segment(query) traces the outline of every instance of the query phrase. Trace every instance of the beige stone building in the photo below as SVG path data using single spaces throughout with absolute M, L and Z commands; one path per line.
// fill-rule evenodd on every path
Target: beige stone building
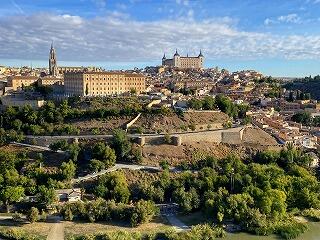
M 7 70 L 8 69 L 4 66 L 0 66 L 0 75 L 5 74 Z
M 11 76 L 7 78 L 9 79 L 8 80 L 7 87 L 14 91 L 16 91 L 21 89 L 24 87 L 29 86 L 34 83 L 37 82 L 38 78 L 37 76 Z
M 117 72 L 68 72 L 64 74 L 65 93 L 70 96 L 97 96 L 120 95 L 129 92 L 133 89 L 138 93 L 145 92 L 145 76 L 140 74 L 133 73 Z
M 185 57 L 179 55 L 177 49 L 176 52 L 173 57 L 172 59 L 167 59 L 165 55 L 163 56 L 162 61 L 162 66 L 173 67 L 183 69 L 202 69 L 204 64 L 204 57 L 201 51 L 201 49 L 199 55 L 195 57 L 189 57 L 188 55 Z
M 45 102 L 43 99 L 27 99 L 24 95 L 18 94 L 9 94 L 11 95 L 6 95 L 1 97 L 1 101 L 3 106 L 5 107 L 14 106 L 18 107 L 22 107 L 26 105 L 30 105 L 33 108 L 39 108 L 43 106 Z
M 38 80 L 38 84 L 44 86 L 61 85 L 63 85 L 64 81 L 63 78 L 61 78 L 50 76 L 46 76 L 44 77 L 40 77 Z
M 74 66 L 76 67 L 68 66 L 60 66 L 62 67 L 58 67 L 58 70 L 59 74 L 63 74 L 69 72 L 101 72 L 102 70 L 101 68 L 97 67 L 90 67 Z

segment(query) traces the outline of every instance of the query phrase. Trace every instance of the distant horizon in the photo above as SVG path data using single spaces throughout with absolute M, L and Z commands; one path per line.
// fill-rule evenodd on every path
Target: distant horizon
M 205 68 L 212 68 L 217 67 L 220 69 L 224 69 L 233 72 L 244 70 L 254 70 L 261 73 L 266 76 L 296 78 L 302 78 L 308 76 L 313 76 L 320 75 L 320 60 L 310 60 L 309 64 L 309 68 L 312 68 L 313 72 L 310 72 L 304 68 L 302 64 L 299 64 L 299 60 L 289 60 L 285 61 L 281 60 L 232 60 L 227 60 L 223 59 L 217 60 L 209 60 L 211 59 L 205 61 Z M 119 61 L 115 62 L 101 61 L 58 61 L 58 66 L 77 66 L 90 67 L 88 66 L 101 67 L 107 70 L 131 70 L 135 68 L 144 68 L 148 66 L 161 66 L 161 60 L 147 61 L 140 61 L 142 62 L 132 61 L 125 62 Z M 0 66 L 14 67 L 31 66 L 37 68 L 48 68 L 48 60 L 35 60 L 13 59 L 0 59 Z M 274 64 L 282 66 L 282 71 L 275 71 Z M 287 69 L 295 69 L 296 74 L 291 74 L 287 73 Z

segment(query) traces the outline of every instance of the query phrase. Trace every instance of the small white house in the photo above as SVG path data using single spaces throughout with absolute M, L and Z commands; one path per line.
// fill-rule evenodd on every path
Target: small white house
M 315 168 L 319 166 L 319 157 L 313 152 L 308 152 L 307 155 L 311 157 L 312 161 L 310 164 L 310 167 Z
M 82 193 L 80 188 L 75 188 L 73 189 L 65 189 L 55 190 L 57 197 L 58 201 L 61 202 L 76 202 L 81 200 L 81 197 Z

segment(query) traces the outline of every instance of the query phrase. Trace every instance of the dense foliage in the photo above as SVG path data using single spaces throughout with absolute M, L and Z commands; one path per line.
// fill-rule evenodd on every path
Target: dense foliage
M 48 172 L 41 166 L 41 155 L 37 161 L 30 161 L 25 152 L 11 153 L 4 151 L 0 151 L 0 199 L 9 212 L 11 205 L 23 200 L 24 196 L 36 196 L 38 204 L 45 206 L 52 204 L 56 200 L 54 190 L 56 188 L 62 188 L 66 186 L 66 182 L 73 177 L 74 177 L 76 169 L 75 163 L 71 160 L 67 162 L 62 162 L 61 168 L 53 172 Z
M 115 232 L 102 234 L 92 235 L 88 235 L 71 238 L 71 240 L 96 240 L 100 239 L 111 240 L 125 239 L 136 240 L 212 240 L 217 238 L 221 238 L 225 236 L 225 232 L 222 228 L 218 227 L 213 227 L 207 224 L 197 225 L 192 227 L 191 231 L 180 232 L 178 233 L 174 231 L 169 230 L 164 232 L 158 232 L 146 234 L 147 233 L 133 232 L 133 233 L 122 231 Z
M 99 198 L 97 200 L 89 202 L 84 203 L 84 202 L 71 203 L 65 204 L 61 207 L 60 212 L 65 220 L 71 221 L 75 218 L 92 222 L 101 221 L 123 221 L 129 223 L 133 226 L 137 226 L 143 223 L 149 222 L 158 212 L 158 210 L 154 203 L 150 201 L 146 201 L 142 200 L 133 205 L 129 205 L 122 203 L 118 203 L 113 200 L 106 201 L 106 200 Z
M 3 134 L 0 135 L 6 136 L 0 139 L 0 144 L 2 142 L 19 139 L 21 134 L 36 135 L 64 134 L 71 135 L 75 135 L 79 134 L 79 130 L 69 122 L 76 119 L 91 119 L 124 116 L 134 116 L 138 113 L 144 111 L 151 111 L 149 110 L 145 110 L 141 102 L 134 98 L 124 98 L 116 99 L 108 98 L 104 99 L 96 98 L 91 100 L 83 101 L 73 99 L 65 100 L 60 103 L 55 103 L 51 101 L 47 101 L 44 106 L 38 109 L 34 109 L 27 105 L 20 107 L 8 107 L 4 112 L 0 112 L 0 130 Z
M 292 120 L 298 123 L 300 123 L 306 126 L 311 126 L 320 127 L 320 117 L 318 116 L 312 118 L 310 113 L 308 112 L 301 112 L 297 113 L 292 116 Z
M 303 92 L 304 93 L 310 93 L 312 99 L 320 100 L 320 77 L 318 74 L 317 76 L 311 77 L 311 76 L 296 80 L 297 81 L 290 82 L 284 85 L 284 88 L 291 90 L 299 90 Z M 309 95 L 307 95 L 306 98 L 309 98 Z
M 181 210 L 186 213 L 202 210 L 208 218 L 218 223 L 222 223 L 226 220 L 231 220 L 241 225 L 243 229 L 261 235 L 267 235 L 273 233 L 277 233 L 284 236 L 295 229 L 297 234 L 305 231 L 305 227 L 295 222 L 290 216 L 290 210 L 295 209 L 303 210 L 311 208 L 320 209 L 320 185 L 314 173 L 309 167 L 311 160 L 309 156 L 304 155 L 302 151 L 289 147 L 288 149 L 277 152 L 258 152 L 253 158 L 244 161 L 234 156 L 219 160 L 209 156 L 202 159 L 192 164 L 191 168 L 198 171 L 197 173 L 183 172 L 177 178 L 171 179 L 167 171 L 164 171 L 160 179 L 151 183 L 143 183 L 139 184 L 138 198 L 148 199 L 157 202 L 166 202 L 172 199 L 179 204 Z
M 231 99 L 223 95 L 218 95 L 214 98 L 208 96 L 202 99 L 194 98 L 188 101 L 188 107 L 197 110 L 219 110 L 227 114 L 231 117 L 237 118 L 241 118 L 242 119 L 246 117 L 246 113 L 249 109 L 248 105 L 239 104 L 241 105 L 234 104 L 231 100 Z

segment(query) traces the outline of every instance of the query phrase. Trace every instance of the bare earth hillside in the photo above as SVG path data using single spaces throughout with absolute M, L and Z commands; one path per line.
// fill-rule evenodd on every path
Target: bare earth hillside
M 206 130 L 209 124 L 210 129 L 217 128 L 222 128 L 222 124 L 228 122 L 229 118 L 225 113 L 219 112 L 188 112 L 183 114 L 183 116 L 178 116 L 177 114 L 173 113 L 167 116 L 157 115 L 142 115 L 138 121 L 132 127 L 138 127 L 142 128 L 146 132 L 173 132 L 186 131 L 192 125 L 196 126 L 196 130 L 202 130 L 200 129 Z

